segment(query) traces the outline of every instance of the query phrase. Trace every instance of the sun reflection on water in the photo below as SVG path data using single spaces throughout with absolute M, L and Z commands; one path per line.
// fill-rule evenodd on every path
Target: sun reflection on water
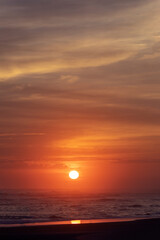
M 81 220 L 73 220 L 72 219 L 71 224 L 81 224 Z

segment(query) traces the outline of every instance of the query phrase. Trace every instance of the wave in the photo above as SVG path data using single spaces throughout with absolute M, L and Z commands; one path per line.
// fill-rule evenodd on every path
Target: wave
M 49 216 L 49 219 L 54 220 L 60 220 L 64 218 L 61 217 L 56 215 L 53 215 Z
M 132 204 L 134 205 L 130 205 L 127 207 L 132 208 L 142 208 L 144 206 L 140 204 Z

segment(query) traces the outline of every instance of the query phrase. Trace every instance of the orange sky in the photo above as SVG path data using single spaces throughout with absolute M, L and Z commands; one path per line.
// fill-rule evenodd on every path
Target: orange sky
M 159 14 L 160 2 L 156 0 L 151 1 L 145 0 L 107 0 L 65 1 L 37 0 L 33 1 L 17 0 L 0 0 L 0 62 L 0 153 L 0 188 L 50 188 L 54 190 L 73 190 L 97 192 L 144 192 L 160 191 L 160 147 L 160 87 L 159 83 L 160 71 L 159 65 L 160 59 L 160 35 L 159 30 L 160 18 Z M 68 179 L 68 173 L 72 168 L 80 171 L 80 178 L 75 183 Z

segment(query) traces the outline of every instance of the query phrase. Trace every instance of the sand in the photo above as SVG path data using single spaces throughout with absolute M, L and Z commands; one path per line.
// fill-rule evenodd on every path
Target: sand
M 94 239 L 98 240 L 102 239 L 113 240 L 117 239 L 118 240 L 149 240 L 160 239 L 160 219 L 152 219 L 130 220 L 116 222 L 96 223 L 73 224 L 53 225 L 40 225 L 42 226 L 35 225 L 31 226 L 9 227 L 0 227 L 0 239 L 5 240 L 5 239 L 16 240 L 53 240 L 55 239 L 60 240 L 64 239 L 65 240 L 94 240 Z

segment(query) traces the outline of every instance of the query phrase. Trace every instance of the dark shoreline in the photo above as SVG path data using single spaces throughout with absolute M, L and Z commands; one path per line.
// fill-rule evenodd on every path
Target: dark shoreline
M 62 240 L 62 239 L 69 240 L 92 240 L 96 239 L 101 240 L 99 239 L 116 240 L 149 240 L 160 239 L 160 218 L 147 219 L 122 221 L 101 223 L 92 223 L 76 224 L 56 225 L 32 226 L 10 227 L 0 227 L 0 238 L 3 240 L 30 240 L 55 240 L 53 239 Z

